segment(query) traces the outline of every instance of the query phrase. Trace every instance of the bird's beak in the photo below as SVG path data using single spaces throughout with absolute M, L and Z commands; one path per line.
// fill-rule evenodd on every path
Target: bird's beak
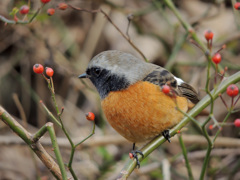
M 82 78 L 88 78 L 89 76 L 85 73 L 82 74 L 77 77 Z

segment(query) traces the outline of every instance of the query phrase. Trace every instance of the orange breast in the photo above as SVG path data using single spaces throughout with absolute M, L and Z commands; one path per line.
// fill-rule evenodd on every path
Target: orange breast
M 143 142 L 151 139 L 158 135 L 163 131 L 169 129 L 175 125 L 180 122 L 184 115 L 176 109 L 176 103 L 173 98 L 161 92 L 160 87 L 151 83 L 147 82 L 138 82 L 131 86 L 125 90 L 110 92 L 108 96 L 102 101 L 102 107 L 106 117 L 108 121 L 115 130 L 127 139 L 132 142 Z M 177 97 L 177 103 L 180 109 L 185 112 L 188 110 L 188 102 L 186 98 L 182 97 Z

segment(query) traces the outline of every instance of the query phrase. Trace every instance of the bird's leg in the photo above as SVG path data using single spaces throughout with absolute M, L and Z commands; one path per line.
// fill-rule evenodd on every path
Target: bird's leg
M 164 130 L 162 133 L 163 137 L 170 143 L 171 142 L 170 138 L 171 138 L 169 131 L 170 130 Z
M 135 150 L 135 143 L 133 143 L 133 148 L 131 152 L 134 158 L 136 159 L 137 163 L 137 167 L 140 168 L 140 163 L 138 158 L 137 153 L 141 155 L 143 157 L 144 157 L 143 153 L 139 150 Z

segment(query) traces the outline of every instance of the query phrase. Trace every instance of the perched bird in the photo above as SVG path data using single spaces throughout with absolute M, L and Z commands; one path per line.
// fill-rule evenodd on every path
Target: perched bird
M 136 153 L 142 154 L 141 151 L 134 151 L 135 143 L 144 143 L 148 142 L 157 136 L 161 134 L 170 142 L 169 129 L 179 123 L 184 116 L 176 107 L 177 105 L 183 112 L 187 112 L 189 101 L 195 104 L 199 101 L 197 92 L 188 84 L 179 78 L 178 78 L 162 67 L 144 61 L 137 58 L 130 54 L 115 50 L 108 50 L 97 55 L 90 61 L 85 73 L 80 75 L 79 78 L 89 78 L 100 94 L 102 108 L 107 119 L 110 124 L 115 130 L 129 141 L 133 142 L 133 154 L 137 161 L 139 167 L 139 162 Z M 162 92 L 162 87 L 167 84 L 171 89 L 171 93 L 169 94 Z

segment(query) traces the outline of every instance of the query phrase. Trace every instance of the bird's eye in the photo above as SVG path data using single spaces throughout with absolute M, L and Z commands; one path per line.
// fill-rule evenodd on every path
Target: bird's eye
M 101 72 L 101 69 L 99 68 L 93 68 L 93 71 L 94 75 L 99 76 Z

